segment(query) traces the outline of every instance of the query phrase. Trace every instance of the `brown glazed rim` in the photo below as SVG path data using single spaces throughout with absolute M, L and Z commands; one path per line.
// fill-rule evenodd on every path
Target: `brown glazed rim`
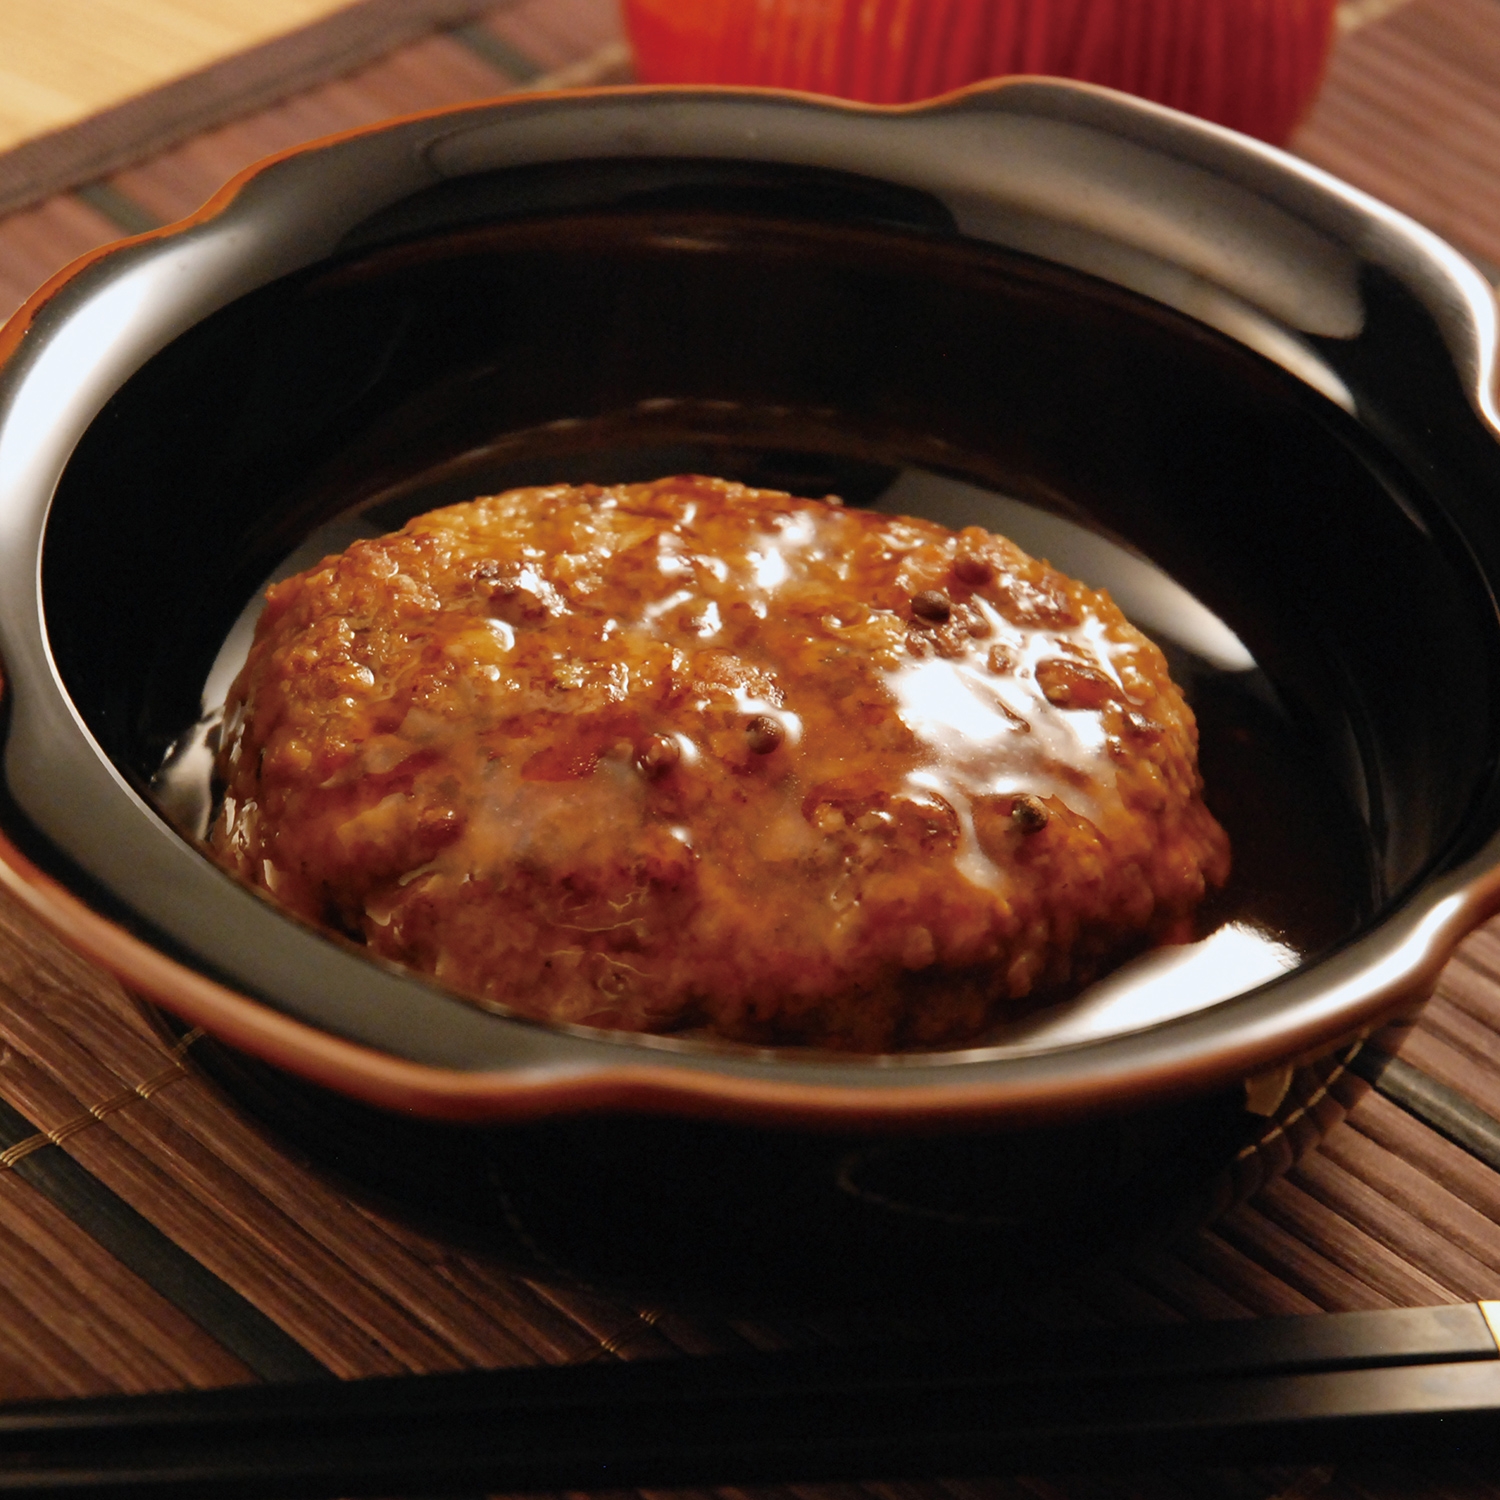
M 1372 1029 L 1386 1015 L 1424 1000 L 1458 941 L 1500 906 L 1499 839 L 1385 918 L 1386 940 L 1374 961 L 1339 969 L 1335 956 L 1328 1004 L 1301 1005 L 1297 1020 L 1247 1025 L 1214 1047 L 1161 1048 L 1113 1067 L 1047 1071 L 1017 1079 L 962 1080 L 962 1068 L 951 1069 L 949 1081 L 874 1087 L 716 1073 L 711 1054 L 693 1069 L 654 1064 L 645 1048 L 622 1062 L 518 1071 L 465 1071 L 407 1061 L 298 1021 L 173 959 L 104 916 L 36 864 L 0 831 L 0 882 L 23 906 L 82 954 L 111 971 L 130 989 L 235 1048 L 322 1086 L 382 1108 L 459 1123 L 500 1123 L 597 1110 L 641 1110 L 787 1126 L 886 1128 L 1046 1121 L 1189 1095 L 1323 1052 Z M 1437 286 L 1428 300 L 1458 307 L 1459 331 L 1444 330 L 1472 404 L 1491 431 L 1500 430 L 1490 383 L 1494 352 L 1493 304 L 1478 318 L 1474 287 L 1456 253 L 1388 208 L 1299 162 L 1297 170 L 1317 188 L 1330 189 L 1354 212 L 1381 221 L 1401 242 L 1395 254 L 1424 265 Z M 0 330 L 0 367 L 14 355 L 41 312 L 65 286 L 122 248 L 178 235 L 223 213 L 249 182 L 284 160 L 415 122 L 496 110 L 493 102 L 416 113 L 292 147 L 243 170 L 193 214 L 176 223 L 91 251 L 47 281 Z M 888 108 L 817 99 L 818 107 L 858 114 L 916 114 L 1020 88 L 1120 102 L 1121 96 L 1090 86 L 1015 79 L 969 87 L 941 100 Z M 528 95 L 499 105 L 524 109 L 549 101 L 668 95 L 782 100 L 805 107 L 813 100 L 785 90 L 678 87 L 646 90 L 619 88 Z M 1166 129 L 1188 130 L 1282 162 L 1279 153 L 1155 106 L 1129 100 L 1133 113 Z

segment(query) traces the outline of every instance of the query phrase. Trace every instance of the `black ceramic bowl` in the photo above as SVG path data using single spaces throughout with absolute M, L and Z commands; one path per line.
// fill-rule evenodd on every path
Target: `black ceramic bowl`
M 1247 1076 L 1278 1078 L 1420 1002 L 1457 939 L 1497 904 L 1500 460 L 1492 395 L 1495 305 L 1473 268 L 1418 226 L 1300 162 L 1225 131 L 1096 88 L 1020 81 L 897 112 L 755 92 L 655 90 L 544 97 L 401 121 L 289 153 L 246 173 L 190 221 L 91 256 L 39 293 L 5 330 L 0 378 L 0 645 L 7 674 L 1 875 L 44 917 L 173 1013 L 239 1051 L 366 1104 L 445 1121 L 490 1124 L 604 1110 L 846 1130 L 964 1124 L 991 1133 L 1097 1116 L 1143 1120 L 1170 1100 L 1237 1117 Z M 202 727 L 233 666 L 235 624 L 274 571 L 432 505 L 522 482 L 635 480 L 688 469 L 989 525 L 1104 585 L 1165 645 L 1199 712 L 1210 801 L 1232 832 L 1237 862 L 1216 945 L 1122 979 L 959 1052 L 868 1059 L 582 1032 L 487 1013 L 293 922 L 212 866 L 190 837 Z

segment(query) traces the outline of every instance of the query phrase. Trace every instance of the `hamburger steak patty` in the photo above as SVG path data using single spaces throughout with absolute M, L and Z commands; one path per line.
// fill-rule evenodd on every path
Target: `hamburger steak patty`
M 1228 876 L 1228 839 L 1201 800 L 1195 722 L 1158 651 L 1109 600 L 980 528 L 947 528 L 696 476 L 640 485 L 527 488 L 434 511 L 271 588 L 248 660 L 230 694 L 217 768 L 226 792 L 210 838 L 218 859 L 288 908 L 478 1000 L 549 1021 L 657 1032 L 702 1028 L 727 1039 L 876 1051 L 961 1042 L 1038 998 L 1061 994 L 1147 943 L 1188 936 L 1198 900 Z

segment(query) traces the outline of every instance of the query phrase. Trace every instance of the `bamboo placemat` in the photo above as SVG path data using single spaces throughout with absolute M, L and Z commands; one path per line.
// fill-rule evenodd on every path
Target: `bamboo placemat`
M 506 1265 L 355 1200 L 216 1091 L 195 1065 L 194 1038 L 175 1043 L 121 989 L 0 900 L 0 1399 L 200 1386 L 322 1373 L 339 1376 L 813 1345 L 859 1336 L 880 1320 L 846 1313 L 767 1317 L 646 1306 Z M 1314 1109 L 1352 1108 L 1311 1156 L 1214 1224 L 1176 1244 L 1059 1281 L 1032 1299 L 1027 1315 L 1060 1330 L 1205 1318 L 1243 1318 L 1500 1298 L 1500 926 L 1466 943 L 1417 1025 L 1381 1039 L 1397 1060 L 1382 1070 L 1368 1053 L 1340 1078 Z M 495 95 L 541 77 L 617 78 L 623 68 L 617 17 L 607 0 L 515 0 L 457 28 L 424 36 L 355 71 L 133 162 L 100 182 L 0 219 L 0 316 L 68 258 L 119 233 L 188 212 L 244 163 L 305 138 L 407 110 Z M 1500 160 L 1493 148 L 1500 111 L 1500 3 L 1494 0 L 1363 1 L 1341 43 L 1323 98 L 1296 142 L 1303 153 L 1426 220 L 1478 254 L 1500 262 Z M 1210 1470 L 817 1488 L 817 1495 L 900 1500 L 981 1497 L 1324 1497 L 1500 1495 L 1500 1486 L 1460 1469 L 1419 1475 L 1382 1467 L 1375 1452 L 1367 1465 L 1335 1469 Z M 801 1486 L 756 1495 L 809 1497 Z

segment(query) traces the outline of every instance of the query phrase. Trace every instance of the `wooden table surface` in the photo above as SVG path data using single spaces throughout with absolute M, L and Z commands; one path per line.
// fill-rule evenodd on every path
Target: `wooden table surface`
M 122 0 L 8 0 L 0 10 L 0 152 L 44 131 L 57 129 L 185 73 L 324 17 L 345 0 Z
M 114 981 L 83 962 L 6 900 L 0 900 L 0 1400 L 184 1387 L 332 1372 L 338 1376 L 809 1345 L 850 1337 L 849 1320 L 833 1316 L 754 1317 L 642 1306 L 544 1276 L 526 1276 L 354 1199 L 223 1097 Z M 1029 1314 L 1059 1328 L 1407 1306 L 1500 1296 L 1500 930 L 1481 930 L 1462 948 L 1416 1027 L 1385 1039 L 1401 1065 L 1360 1098 L 1311 1156 L 1216 1223 L 1179 1243 L 1056 1284 Z M 491 96 L 543 79 L 619 79 L 623 64 L 617 13 L 608 0 L 511 0 L 470 23 L 411 42 L 377 61 L 0 220 L 0 318 L 68 259 L 106 240 L 189 212 L 234 171 L 268 152 L 323 133 L 420 108 Z M 1484 262 L 1500 265 L 1500 0 L 1352 0 L 1322 98 L 1293 144 L 1302 154 L 1428 223 Z M 819 1487 L 818 1494 L 934 1500 L 941 1496 L 1272 1496 L 1500 1495 L 1500 1484 L 1455 1465 L 1420 1475 L 1383 1466 L 1375 1450 L 1366 1463 L 1332 1469 L 1213 1470 Z

